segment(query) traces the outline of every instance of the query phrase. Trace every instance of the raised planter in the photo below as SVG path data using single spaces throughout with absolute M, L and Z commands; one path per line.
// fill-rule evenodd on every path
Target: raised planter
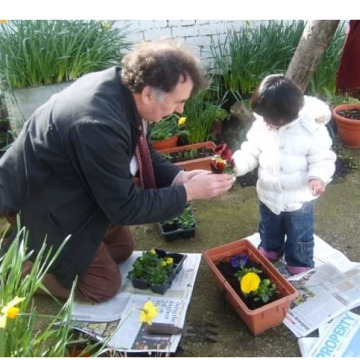
M 226 298 L 253 334 L 257 335 L 270 328 L 276 327 L 282 323 L 286 315 L 288 309 L 291 303 L 298 295 L 297 290 L 280 273 L 247 239 L 242 239 L 212 249 L 206 250 L 203 255 L 206 261 L 210 267 L 215 278 L 218 288 L 225 293 Z M 279 298 L 254 310 L 250 310 L 226 280 L 217 267 L 217 264 L 223 261 L 230 261 L 230 258 L 239 255 L 245 255 L 255 263 L 259 265 L 271 282 L 275 283 L 280 296 Z
M 202 169 L 211 171 L 211 156 L 206 156 L 208 157 L 199 158 L 178 162 L 174 163 L 178 166 L 188 171 L 198 169 Z M 205 142 L 176 147 L 167 149 L 159 150 L 158 152 L 164 155 L 171 154 L 176 152 L 185 151 L 189 151 L 193 149 L 198 149 L 203 148 L 213 150 L 215 150 L 216 146 L 214 142 L 209 141 Z
M 353 110 L 360 112 L 360 105 L 350 104 L 345 104 L 336 106 L 332 110 L 332 115 L 336 123 L 337 130 L 338 134 L 340 140 L 344 146 L 351 149 L 355 149 L 360 148 L 360 119 L 353 119 L 345 117 L 339 114 L 340 111 Z

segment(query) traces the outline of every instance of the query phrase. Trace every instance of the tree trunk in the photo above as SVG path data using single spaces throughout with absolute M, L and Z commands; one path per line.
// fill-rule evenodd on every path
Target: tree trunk
M 285 76 L 290 79 L 299 86 L 304 93 L 307 87 L 307 86 L 320 62 L 322 55 L 330 44 L 339 23 L 339 20 L 311 20 L 313 21 L 308 21 L 296 50 L 287 70 Z

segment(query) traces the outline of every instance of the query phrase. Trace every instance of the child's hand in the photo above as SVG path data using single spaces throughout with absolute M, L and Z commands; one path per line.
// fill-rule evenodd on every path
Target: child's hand
M 313 195 L 316 196 L 320 195 L 325 191 L 325 187 L 323 181 L 318 179 L 313 179 L 309 181 L 309 186 Z

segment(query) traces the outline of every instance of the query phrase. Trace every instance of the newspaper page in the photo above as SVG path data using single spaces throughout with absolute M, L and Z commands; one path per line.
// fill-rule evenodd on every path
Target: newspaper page
M 99 304 L 97 303 L 75 301 L 72 315 L 74 322 L 72 327 L 93 336 L 100 341 L 105 342 L 108 346 L 120 351 L 129 352 L 164 352 L 168 353 L 175 352 L 180 341 L 181 335 L 160 335 L 149 334 L 146 330 L 146 326 L 139 322 L 140 310 L 147 300 L 151 300 L 159 309 L 159 313 L 154 322 L 164 324 L 171 324 L 178 327 L 183 328 L 185 321 L 187 309 L 190 301 L 201 259 L 201 254 L 196 253 L 192 254 L 188 252 L 182 268 L 173 281 L 171 286 L 164 295 L 156 294 L 149 289 L 143 290 L 134 288 L 127 275 L 137 257 L 141 256 L 142 251 L 135 251 L 130 258 L 119 266 L 123 280 L 122 287 L 116 296 L 108 301 Z
M 337 316 L 359 305 L 360 303 L 360 264 L 352 262 L 343 254 L 339 251 L 333 248 L 314 234 L 315 241 L 314 258 L 315 268 L 307 272 L 294 277 L 286 270 L 284 260 L 282 259 L 274 263 L 275 267 L 298 289 L 299 295 L 292 303 L 285 319 L 284 324 L 298 337 L 304 337 Z M 257 247 L 260 242 L 260 238 L 258 233 L 247 238 Z
M 318 338 L 315 338 L 315 341 L 309 349 L 308 347 L 302 355 L 308 357 L 360 357 L 360 316 L 352 312 L 349 311 L 334 319 L 323 327 Z

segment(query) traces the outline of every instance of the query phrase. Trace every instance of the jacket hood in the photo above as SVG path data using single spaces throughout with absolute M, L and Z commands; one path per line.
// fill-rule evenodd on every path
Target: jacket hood
M 303 117 L 307 119 L 315 122 L 320 125 L 326 125 L 331 118 L 331 112 L 329 106 L 324 102 L 314 97 L 304 96 L 304 104 L 303 108 L 299 111 L 299 117 Z

